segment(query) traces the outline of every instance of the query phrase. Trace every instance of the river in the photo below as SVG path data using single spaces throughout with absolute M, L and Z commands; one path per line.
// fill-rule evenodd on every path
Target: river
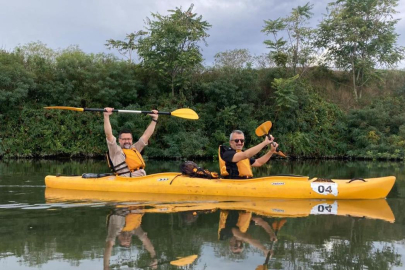
M 386 269 L 403 269 L 405 260 L 405 162 L 313 160 L 297 161 L 273 160 L 267 165 L 254 171 L 256 176 L 287 174 L 307 175 L 311 177 L 334 178 L 374 177 L 392 175 L 397 176 L 397 182 L 386 200 L 356 201 L 328 201 L 249 199 L 238 201 L 211 202 L 202 204 L 182 198 L 160 196 L 161 204 L 151 204 L 142 196 L 133 200 L 124 197 L 106 200 L 99 194 L 73 192 L 69 201 L 58 201 L 52 192 L 45 190 L 44 179 L 46 175 L 79 175 L 85 172 L 109 172 L 104 160 L 70 160 L 20 160 L 0 161 L 0 269 L 170 269 L 180 269 L 175 264 L 181 264 L 182 269 Z M 150 173 L 179 170 L 180 161 L 164 161 L 148 160 L 146 171 Z M 204 161 L 198 164 L 213 171 L 217 171 L 217 163 Z M 224 220 L 238 226 L 224 226 Z

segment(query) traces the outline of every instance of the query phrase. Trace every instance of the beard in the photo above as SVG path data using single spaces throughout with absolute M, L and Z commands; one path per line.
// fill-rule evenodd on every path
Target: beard
M 124 149 L 131 149 L 131 144 L 129 143 L 124 143 L 123 146 Z

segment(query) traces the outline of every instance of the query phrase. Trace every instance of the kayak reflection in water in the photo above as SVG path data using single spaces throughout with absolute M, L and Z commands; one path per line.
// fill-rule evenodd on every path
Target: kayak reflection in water
M 141 224 L 142 218 L 144 214 L 138 209 L 128 208 L 118 208 L 113 210 L 113 213 L 108 216 L 107 223 L 108 232 L 105 249 L 104 256 L 104 270 L 110 269 L 110 259 L 112 251 L 113 245 L 114 247 L 117 238 L 120 246 L 129 248 L 131 245 L 132 237 L 133 235 L 137 236 L 142 243 L 145 249 L 149 252 L 152 261 L 150 267 L 157 269 L 157 264 L 156 253 L 154 247 L 152 243 L 148 237 L 146 232 L 141 228 Z
M 270 224 L 258 216 L 252 216 L 252 212 L 248 212 L 232 210 L 231 211 L 221 210 L 220 215 L 220 219 L 218 233 L 219 240 L 225 240 L 229 239 L 230 251 L 235 254 L 239 254 L 243 252 L 245 242 L 261 250 L 266 257 L 269 253 L 272 257 L 274 250 L 273 252 L 274 243 L 278 241 L 277 236 L 278 230 L 285 224 L 286 220 L 284 219 L 273 223 L 271 227 Z M 263 228 L 268 234 L 272 243 L 270 249 L 263 245 L 258 239 L 254 239 L 247 231 L 250 225 L 257 225 Z

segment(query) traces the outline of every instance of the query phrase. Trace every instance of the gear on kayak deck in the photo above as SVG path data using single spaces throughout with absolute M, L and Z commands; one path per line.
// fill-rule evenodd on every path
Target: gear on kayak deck
M 326 178 L 318 178 L 314 181 L 312 182 L 329 182 L 334 183 L 334 181 L 330 179 Z
M 211 172 L 208 170 L 200 167 L 195 163 L 191 161 L 186 161 L 180 165 L 180 171 L 181 171 L 183 175 L 187 175 L 187 176 L 200 178 L 215 179 L 219 178 L 218 173 L 214 172 Z

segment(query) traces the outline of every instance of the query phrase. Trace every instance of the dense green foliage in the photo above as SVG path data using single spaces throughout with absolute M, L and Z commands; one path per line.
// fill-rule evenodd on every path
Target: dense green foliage
M 396 97 L 391 97 L 381 100 L 377 100 L 371 105 L 361 110 L 352 111 L 348 116 L 349 137 L 352 141 L 354 147 L 347 153 L 350 155 L 376 159 L 377 158 L 391 158 L 396 159 L 405 157 L 405 112 L 404 107 L 405 97 L 403 95 Z
M 0 157 L 97 156 L 103 155 L 106 150 L 102 114 L 43 110 L 44 106 L 63 106 L 84 107 L 171 111 L 188 106 L 199 114 L 201 120 L 193 121 L 173 117 L 161 116 L 156 132 L 145 151 L 145 156 L 157 158 L 216 158 L 218 145 L 227 143 L 229 133 L 236 128 L 246 133 L 246 148 L 262 141 L 254 133 L 257 126 L 268 119 L 273 122 L 272 132 L 283 151 L 291 157 L 323 158 L 328 157 L 347 157 L 403 159 L 405 155 L 405 111 L 404 106 L 405 72 L 374 70 L 378 65 L 393 64 L 403 57 L 399 54 L 404 48 L 396 46 L 395 20 L 383 20 L 395 13 L 396 0 L 381 0 L 355 1 L 340 0 L 330 4 L 332 11 L 317 31 L 306 26 L 312 16 L 312 5 L 308 4 L 294 8 L 288 17 L 267 21 L 263 31 L 274 36 L 274 40 L 265 42 L 272 50 L 269 56 L 252 56 L 245 48 L 216 54 L 214 67 L 204 67 L 200 45 L 208 35 L 209 23 L 192 11 L 193 5 L 184 11 L 180 8 L 169 10 L 169 15 L 154 13 L 146 21 L 146 30 L 128 34 L 124 41 L 108 39 L 106 47 L 117 50 L 129 61 L 123 61 L 110 54 L 86 54 L 75 45 L 56 52 L 39 42 L 18 47 L 12 52 L 0 51 Z M 111 120 L 114 135 L 124 128 L 132 130 L 135 138 L 141 135 L 151 120 L 147 115 L 112 115 Z M 314 40 L 322 47 L 331 42 L 339 47 L 330 50 L 329 60 L 334 60 L 343 71 L 333 71 L 325 65 L 314 66 Z M 354 85 L 369 93 L 368 98 L 359 101 L 360 92 L 336 98 L 334 93 L 343 93 Z M 134 52 L 141 58 L 141 64 L 135 64 L 133 60 Z M 280 32 L 286 32 L 289 40 L 277 37 Z M 339 40 L 332 41 L 336 31 L 340 31 Z M 267 61 L 272 61 L 272 68 L 268 68 Z
M 272 131 L 283 151 L 294 157 L 341 157 L 345 156 L 371 158 L 403 158 L 405 139 L 405 114 L 403 92 L 404 86 L 397 89 L 396 96 L 379 99 L 370 105 L 348 112 L 325 100 L 311 86 L 306 78 L 297 76 L 289 78 L 282 69 L 272 69 L 234 68 L 227 66 L 202 70 L 194 75 L 191 90 L 185 91 L 183 97 L 173 97 L 170 93 L 170 86 L 155 80 L 154 75 L 141 67 L 104 54 L 86 54 L 74 47 L 59 51 L 52 51 L 42 44 L 34 43 L 17 49 L 13 52 L 1 51 L 0 56 L 0 117 L 2 125 L 0 132 L 0 155 L 7 157 L 86 156 L 102 156 L 106 150 L 104 138 L 102 114 L 43 110 L 43 106 L 58 105 L 81 107 L 103 107 L 110 106 L 122 109 L 139 109 L 148 110 L 154 108 L 164 111 L 185 107 L 190 107 L 199 113 L 200 120 L 192 121 L 179 118 L 161 116 L 156 132 L 145 152 L 145 156 L 159 158 L 167 157 L 210 158 L 217 156 L 217 145 L 227 142 L 230 131 L 234 129 L 245 130 L 248 146 L 261 141 L 254 133 L 255 128 L 267 119 L 273 121 Z M 149 116 L 133 115 L 113 115 L 112 124 L 115 135 L 122 128 L 132 129 L 136 137 L 140 136 L 150 121 Z M 312 81 L 316 74 L 310 76 Z

